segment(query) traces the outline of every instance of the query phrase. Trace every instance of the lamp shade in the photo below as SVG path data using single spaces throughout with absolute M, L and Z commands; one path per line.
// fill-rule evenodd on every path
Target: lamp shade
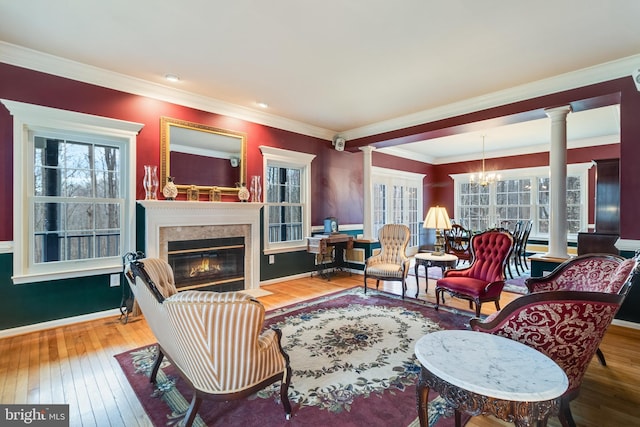
M 451 229 L 451 223 L 446 208 L 437 206 L 430 208 L 424 221 L 423 228 L 438 229 Z

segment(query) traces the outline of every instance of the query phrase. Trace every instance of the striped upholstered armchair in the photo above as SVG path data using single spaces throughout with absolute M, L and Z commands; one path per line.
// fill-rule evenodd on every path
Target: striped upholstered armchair
M 367 288 L 367 278 L 376 278 L 376 289 L 378 288 L 380 280 L 395 281 L 400 281 L 402 284 L 402 298 L 404 298 L 406 290 L 406 280 L 408 273 L 410 261 L 406 254 L 406 250 L 410 239 L 410 230 L 406 225 L 400 224 L 385 224 L 379 231 L 378 236 L 381 247 L 381 251 L 376 255 L 369 257 L 366 261 L 364 272 L 364 291 L 366 294 Z
M 194 391 L 194 395 L 184 420 L 185 427 L 192 424 L 203 399 L 220 400 L 224 401 L 246 397 L 277 381 L 281 381 L 280 397 L 284 407 L 286 418 L 290 418 L 291 408 L 288 395 L 291 373 L 289 358 L 280 345 L 281 331 L 274 329 L 262 331 L 265 311 L 263 305 L 242 292 L 221 293 L 202 291 L 191 291 L 177 292 L 173 280 L 173 273 L 169 264 L 159 259 L 150 258 L 140 260 L 130 259 L 126 268 L 126 275 L 136 300 L 158 342 L 158 357 L 150 374 L 153 383 L 163 357 L 167 357 Z

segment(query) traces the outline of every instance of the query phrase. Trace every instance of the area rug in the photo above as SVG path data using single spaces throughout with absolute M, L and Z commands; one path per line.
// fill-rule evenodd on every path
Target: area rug
M 416 386 L 420 366 L 414 355 L 414 344 L 424 334 L 443 329 L 467 329 L 472 314 L 442 306 L 437 312 L 430 303 L 408 298 L 404 300 L 383 292 L 371 291 L 365 296 L 361 288 L 355 288 L 269 312 L 264 326 L 278 326 L 283 332 L 283 347 L 289 355 L 293 372 L 289 395 L 293 408 L 292 417 L 287 422 L 279 397 L 279 382 L 247 399 L 221 403 L 206 400 L 200 408 L 196 426 L 323 426 L 404 426 L 417 425 Z M 168 361 L 161 366 L 156 389 L 149 382 L 148 376 L 155 356 L 155 345 L 116 355 L 117 359 L 154 426 L 172 426 L 181 421 L 189 404 L 192 393 Z M 430 426 L 449 427 L 454 425 L 452 414 L 441 399 L 432 391 L 429 406 Z

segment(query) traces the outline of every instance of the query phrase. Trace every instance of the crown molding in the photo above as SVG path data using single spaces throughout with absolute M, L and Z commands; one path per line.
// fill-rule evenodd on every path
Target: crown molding
M 0 41 L 0 62 L 104 87 L 206 111 L 326 140 L 331 141 L 336 131 L 322 128 L 219 100 L 88 65 L 5 42 Z M 503 105 L 631 75 L 632 70 L 636 69 L 640 59 L 638 54 L 564 74 L 476 97 L 342 132 L 341 136 L 349 140 L 365 137 L 457 116 Z
M 638 54 L 586 68 L 487 94 L 396 118 L 341 132 L 342 136 L 349 140 L 370 136 L 457 116 L 529 99 L 599 83 L 631 75 L 640 62 L 640 54 Z
M 0 62 L 99 86 L 159 100 L 230 117 L 326 140 L 331 140 L 336 132 L 245 107 L 189 92 L 107 70 L 4 42 L 0 40 Z

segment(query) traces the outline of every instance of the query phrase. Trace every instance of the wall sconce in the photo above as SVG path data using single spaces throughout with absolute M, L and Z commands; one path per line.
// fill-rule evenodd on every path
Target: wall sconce
M 435 255 L 444 255 L 444 248 L 445 244 L 442 230 L 448 230 L 452 228 L 448 213 L 447 214 L 446 208 L 437 206 L 430 208 L 425 218 L 423 228 L 436 229 L 436 240 L 434 245 Z

